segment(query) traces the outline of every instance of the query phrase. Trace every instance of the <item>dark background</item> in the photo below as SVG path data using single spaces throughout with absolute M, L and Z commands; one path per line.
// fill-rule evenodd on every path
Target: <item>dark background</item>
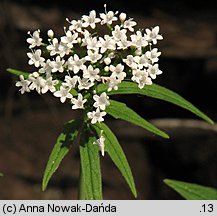
M 49 95 L 39 96 L 35 93 L 20 95 L 17 89 L 14 85 L 16 77 L 5 72 L 8 67 L 29 71 L 33 68 L 28 66 L 26 53 L 29 49 L 26 40 L 28 30 L 34 31 L 39 28 L 46 36 L 46 31 L 51 28 L 59 35 L 63 34 L 63 26 L 67 24 L 64 18 L 76 19 L 93 9 L 103 13 L 105 1 L 36 1 L 24 0 L 16 1 L 0 0 L 0 125 L 0 169 L 5 175 L 0 181 L 0 199 L 76 199 L 77 191 L 79 160 L 79 156 L 76 145 L 66 158 L 52 180 L 46 192 L 42 193 L 40 187 L 42 174 L 51 150 L 56 138 L 61 131 L 63 123 L 79 115 L 80 113 L 72 111 L 69 106 L 60 104 L 58 100 Z M 125 102 L 142 116 L 153 122 L 159 127 L 169 133 L 171 139 L 163 140 L 127 123 L 107 118 L 108 123 L 116 134 L 125 151 L 134 174 L 139 194 L 138 199 L 181 199 L 177 194 L 163 184 L 163 179 L 169 178 L 217 187 L 217 127 L 209 125 L 188 112 L 165 102 L 138 96 L 122 96 L 116 98 Z M 152 27 L 159 24 L 164 39 L 158 46 L 162 54 L 160 61 L 160 66 L 164 73 L 155 82 L 179 93 L 198 107 L 214 120 L 217 119 L 216 109 L 217 77 L 217 7 L 215 1 L 159 1 L 138 1 L 107 1 L 107 9 L 126 13 L 137 21 L 140 28 Z M 127 186 L 107 155 L 102 160 L 102 168 L 105 199 L 133 199 Z

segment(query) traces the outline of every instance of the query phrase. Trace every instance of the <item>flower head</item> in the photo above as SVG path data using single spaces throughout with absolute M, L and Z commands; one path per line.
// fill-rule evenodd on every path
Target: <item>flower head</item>
M 35 72 L 31 73 L 27 76 L 20 75 L 20 80 L 16 82 L 16 86 L 20 88 L 21 94 L 35 90 L 39 94 L 52 93 L 54 97 L 58 97 L 61 103 L 65 103 L 70 105 L 72 110 L 80 109 L 84 111 L 84 121 L 87 125 L 99 123 L 103 122 L 110 103 L 109 92 L 113 95 L 115 90 L 121 89 L 121 82 L 135 82 L 139 89 L 143 89 L 147 85 L 151 85 L 158 75 L 162 74 L 158 63 L 161 53 L 156 46 L 157 42 L 163 38 L 159 33 L 160 29 L 158 25 L 151 29 L 140 30 L 137 26 L 137 22 L 132 18 L 127 18 L 127 14 L 111 11 L 107 12 L 105 4 L 105 12 L 98 15 L 95 10 L 90 11 L 88 15 L 84 15 L 79 19 L 70 21 L 66 19 L 70 26 L 63 28 L 63 35 L 59 37 L 51 30 L 47 30 L 48 41 L 43 44 L 40 34 L 40 30 L 34 31 L 27 40 L 27 42 L 31 51 L 26 54 L 29 58 L 28 63 L 36 68 Z M 105 144 L 106 140 L 101 129 L 99 138 L 93 143 L 99 146 L 102 156 L 105 154 Z
M 99 122 L 103 122 L 106 114 L 106 109 L 110 104 L 107 92 L 118 90 L 122 82 L 126 81 L 136 83 L 140 89 L 145 88 L 146 85 L 151 85 L 153 80 L 162 73 L 158 63 L 161 53 L 155 46 L 159 40 L 164 39 L 159 33 L 159 26 L 149 29 L 141 30 L 137 26 L 137 22 L 132 18 L 127 18 L 127 14 L 116 11 L 107 11 L 105 6 L 105 12 L 97 14 L 95 10 L 90 11 L 88 15 L 83 15 L 80 19 L 72 20 L 66 19 L 70 26 L 63 28 L 63 35 L 59 37 L 51 30 L 47 30 L 48 41 L 42 44 L 42 40 L 40 30 L 36 30 L 27 40 L 31 51 L 27 53 L 30 65 L 35 66 L 36 70 L 27 77 L 20 76 L 20 80 L 16 84 L 22 94 L 34 90 L 41 94 L 52 92 L 54 96 L 59 98 L 61 103 L 68 102 L 72 109 L 84 109 L 84 113 L 92 124 Z M 99 146 L 104 156 L 104 138 L 101 133 L 100 137 L 96 142 Z M 101 85 L 106 89 L 98 94 Z

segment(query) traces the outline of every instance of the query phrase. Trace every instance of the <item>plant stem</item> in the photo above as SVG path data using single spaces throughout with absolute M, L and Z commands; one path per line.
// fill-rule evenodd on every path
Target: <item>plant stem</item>
M 81 163 L 80 165 L 80 169 L 79 180 L 79 184 L 78 199 L 81 200 L 85 200 L 86 199 L 85 194 L 85 181 L 83 175 L 82 168 L 81 167 Z

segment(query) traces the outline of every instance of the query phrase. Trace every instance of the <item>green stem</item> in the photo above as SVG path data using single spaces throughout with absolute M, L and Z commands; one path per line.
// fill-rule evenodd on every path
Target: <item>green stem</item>
M 85 192 L 85 182 L 81 166 L 80 164 L 80 171 L 79 180 L 79 184 L 78 199 L 81 200 L 85 200 L 86 199 Z

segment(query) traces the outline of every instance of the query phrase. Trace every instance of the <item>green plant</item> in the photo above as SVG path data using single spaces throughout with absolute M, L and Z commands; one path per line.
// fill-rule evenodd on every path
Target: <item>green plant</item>
M 29 64 L 33 65 L 37 68 L 37 72 L 29 73 L 13 69 L 8 69 L 7 71 L 19 76 L 20 80 L 15 84 L 20 88 L 21 94 L 35 90 L 40 94 L 50 92 L 63 103 L 70 100 L 73 109 L 79 109 L 83 110 L 83 114 L 80 119 L 72 120 L 66 123 L 62 132 L 59 136 L 50 155 L 44 174 L 42 184 L 42 189 L 45 190 L 49 181 L 63 159 L 68 153 L 75 141 L 79 140 L 80 158 L 81 162 L 80 173 L 79 199 L 103 199 L 99 149 L 103 157 L 106 151 L 125 179 L 135 197 L 137 197 L 137 193 L 136 188 L 131 170 L 121 146 L 112 130 L 104 123 L 104 116 L 108 114 L 117 119 L 122 119 L 145 129 L 154 134 L 164 138 L 170 138 L 167 134 L 140 116 L 125 104 L 111 99 L 112 95 L 125 94 L 137 94 L 163 100 L 174 104 L 188 110 L 211 124 L 214 122 L 211 119 L 192 104 L 179 95 L 168 89 L 156 84 L 151 83 L 155 78 L 162 73 L 157 62 L 161 53 L 154 47 L 158 40 L 164 39 L 159 33 L 159 27 L 157 26 L 152 29 L 145 29 L 145 32 L 138 30 L 134 33 L 134 29 L 136 22 L 131 19 L 126 20 L 126 14 L 121 13 L 117 19 L 117 13 L 111 11 L 100 14 L 100 18 L 97 18 L 95 11 L 91 11 L 89 16 L 84 15 L 80 20 L 67 21 L 70 23 L 69 29 L 65 29 L 65 35 L 58 39 L 54 36 L 53 30 L 48 30 L 48 43 L 43 43 L 39 30 L 35 31 L 27 40 L 30 45 L 31 52 L 27 53 L 29 60 Z M 106 33 L 104 36 L 100 35 L 100 27 L 106 27 Z M 41 49 L 32 50 L 38 47 Z

